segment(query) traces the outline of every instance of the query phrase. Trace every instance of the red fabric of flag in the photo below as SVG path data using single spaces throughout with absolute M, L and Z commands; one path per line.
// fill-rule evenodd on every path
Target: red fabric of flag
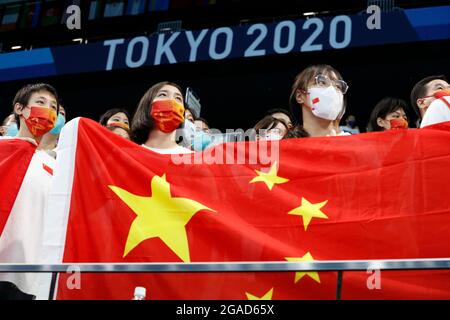
M 191 164 L 179 164 L 179 160 L 170 155 L 160 155 L 119 137 L 90 120 L 80 119 L 78 129 L 73 182 L 63 261 L 68 263 L 87 262 L 91 263 L 280 261 L 388 259 L 441 258 L 450 257 L 450 149 L 450 123 L 417 130 L 406 130 L 348 136 L 282 140 L 279 145 L 279 156 L 272 155 L 270 164 L 263 159 L 264 142 L 259 142 L 260 152 L 256 162 L 252 163 L 254 142 L 241 142 L 221 145 L 202 154 L 189 154 Z M 71 289 L 66 285 L 70 275 L 61 275 L 58 288 L 58 299 L 130 299 L 136 286 L 146 286 L 150 299 L 334 299 L 336 294 L 336 272 L 281 272 L 277 273 L 131 274 L 81 274 L 81 289 Z M 342 299 L 450 299 L 450 273 L 446 271 L 394 271 L 381 273 L 381 288 L 369 285 L 371 274 L 364 272 L 348 272 L 344 274 Z M 235 159 L 234 163 L 195 163 L 195 158 L 207 153 Z M 238 161 L 238 150 L 243 150 L 245 161 Z
M 0 139 L 0 175 L 1 179 L 0 188 L 0 195 L 1 199 L 0 204 L 0 237 L 2 233 L 10 213 L 15 201 L 21 185 L 36 147 L 29 142 L 17 139 Z

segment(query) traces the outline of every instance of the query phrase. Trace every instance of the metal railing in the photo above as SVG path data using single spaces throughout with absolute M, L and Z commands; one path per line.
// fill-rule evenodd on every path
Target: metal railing
M 76 268 L 77 272 L 86 273 L 179 273 L 187 272 L 191 273 L 204 272 L 312 272 L 338 272 L 336 288 L 336 299 L 340 301 L 342 294 L 342 285 L 343 273 L 346 271 L 357 271 L 378 270 L 382 271 L 395 270 L 439 270 L 450 269 L 450 258 L 441 258 L 437 259 L 402 259 L 380 260 L 349 260 L 327 261 L 295 262 L 221 262 L 169 263 L 75 263 L 49 264 L 10 264 L 0 263 L 0 273 L 53 273 L 50 298 L 55 289 L 57 273 L 65 273 Z

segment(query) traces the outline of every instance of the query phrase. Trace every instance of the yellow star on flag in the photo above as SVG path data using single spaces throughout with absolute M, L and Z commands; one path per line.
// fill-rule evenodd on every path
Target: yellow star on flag
M 125 247 L 123 258 L 143 241 L 152 238 L 159 237 L 183 262 L 190 262 L 190 256 L 186 230 L 185 226 L 196 213 L 202 210 L 206 210 L 215 211 L 193 200 L 185 198 L 175 198 L 171 196 L 170 189 L 170 185 L 166 180 L 166 176 L 154 176 L 151 181 L 151 197 L 145 197 L 132 194 L 127 191 L 115 186 L 108 186 L 116 195 L 132 209 L 137 216 L 131 225 Z
M 246 295 L 248 300 L 272 300 L 273 293 L 273 289 L 275 288 L 271 288 L 270 290 L 261 297 L 258 297 L 251 294 L 247 292 L 245 293 Z
M 313 217 L 314 218 L 328 219 L 328 216 L 324 214 L 321 210 L 321 208 L 325 206 L 327 204 L 328 200 L 325 201 L 320 203 L 314 204 L 311 203 L 306 199 L 302 197 L 302 201 L 300 207 L 294 209 L 288 212 L 288 214 L 293 215 L 298 215 L 302 216 L 305 232 Z
M 256 170 L 257 176 L 253 178 L 250 182 L 251 183 L 260 182 L 264 182 L 271 191 L 273 187 L 276 184 L 281 184 L 285 183 L 289 181 L 289 179 L 283 178 L 278 176 L 278 169 L 276 161 L 272 166 L 268 172 L 264 172 Z
M 320 283 L 320 278 L 317 272 L 296 272 L 295 277 L 295 283 L 296 283 L 300 280 L 306 275 L 308 276 L 317 282 Z M 297 262 L 302 261 L 315 261 L 310 253 L 311 252 L 307 252 L 304 256 L 300 258 L 292 257 L 286 257 L 285 259 L 288 261 L 293 261 Z

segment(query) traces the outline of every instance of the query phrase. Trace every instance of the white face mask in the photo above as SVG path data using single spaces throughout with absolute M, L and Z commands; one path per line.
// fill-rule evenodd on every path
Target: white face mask
M 308 90 L 309 94 L 309 105 L 311 108 L 314 115 L 319 118 L 328 120 L 333 121 L 337 119 L 343 108 L 343 94 L 339 91 L 333 86 L 330 86 L 326 88 L 311 88 Z

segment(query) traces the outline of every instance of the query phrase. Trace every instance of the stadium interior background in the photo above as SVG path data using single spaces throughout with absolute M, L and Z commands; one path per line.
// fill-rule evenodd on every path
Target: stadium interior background
M 224 130 L 228 128 L 250 128 L 264 116 L 265 111 L 271 108 L 288 108 L 289 95 L 294 78 L 298 72 L 308 65 L 320 63 L 330 64 L 340 71 L 350 87 L 347 99 L 347 114 L 355 115 L 360 128 L 364 130 L 371 110 L 380 99 L 386 96 L 402 97 L 409 103 L 409 93 L 415 82 L 428 75 L 443 74 L 450 76 L 450 40 L 351 48 L 259 57 L 197 62 L 57 76 L 0 82 L 0 118 L 4 118 L 12 111 L 12 100 L 16 91 L 24 84 L 32 82 L 47 82 L 55 86 L 64 102 L 70 119 L 82 115 L 96 120 L 107 109 L 118 107 L 127 108 L 132 114 L 144 92 L 153 84 L 165 80 L 173 81 L 185 87 L 190 86 L 199 97 L 202 105 L 202 117 L 206 118 L 212 127 Z M 302 18 L 304 12 L 326 12 L 321 15 L 357 14 L 367 9 L 367 1 L 273 1 L 165 0 L 166 9 L 158 12 L 146 10 L 140 15 L 89 18 L 89 7 L 93 1 L 81 0 L 82 30 L 69 30 L 61 21 L 62 10 L 73 1 L 41 1 L 43 6 L 55 6 L 53 23 L 48 20 L 44 23 L 44 10 L 40 11 L 41 16 L 37 23 L 29 23 L 22 16 L 30 13 L 26 6 L 37 1 L 20 1 L 0 0 L 0 24 L 8 6 L 15 4 L 21 8 L 14 26 L 0 27 L 0 51 L 4 53 L 14 51 L 11 47 L 22 46 L 19 50 L 68 45 L 74 44 L 73 39 L 83 38 L 89 42 L 154 33 L 161 22 L 181 20 L 183 30 L 192 30 L 223 26 L 233 26 L 245 23 L 268 22 Z M 449 4 L 449 1 L 398 1 L 394 4 L 401 8 L 425 7 Z M 97 1 L 100 13 L 113 0 Z

